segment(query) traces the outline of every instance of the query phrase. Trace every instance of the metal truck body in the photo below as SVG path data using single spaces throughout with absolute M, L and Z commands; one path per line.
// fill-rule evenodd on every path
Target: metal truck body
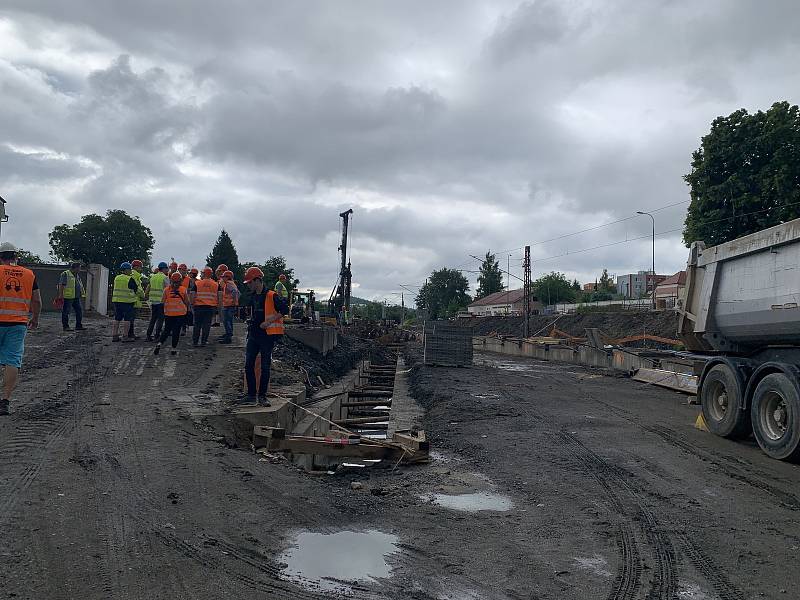
M 709 358 L 700 376 L 698 392 L 706 422 L 711 431 L 725 437 L 743 437 L 753 433 L 764 451 L 775 459 L 800 460 L 800 218 L 708 249 L 701 241 L 692 244 L 687 265 L 686 288 L 676 307 L 679 314 L 678 332 L 688 350 L 708 354 Z

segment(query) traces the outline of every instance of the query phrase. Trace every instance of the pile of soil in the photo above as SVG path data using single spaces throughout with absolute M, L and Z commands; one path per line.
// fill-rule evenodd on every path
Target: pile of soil
M 649 312 L 645 311 L 610 311 L 608 312 L 593 312 L 582 314 L 556 315 L 542 315 L 532 316 L 530 320 L 531 335 L 548 335 L 553 327 L 577 337 L 586 337 L 586 328 L 597 328 L 607 337 L 616 339 L 641 334 L 647 334 L 670 339 L 678 339 L 677 328 L 677 313 L 670 311 Z M 523 336 L 523 317 L 480 317 L 456 320 L 458 324 L 474 327 L 474 335 L 492 335 Z

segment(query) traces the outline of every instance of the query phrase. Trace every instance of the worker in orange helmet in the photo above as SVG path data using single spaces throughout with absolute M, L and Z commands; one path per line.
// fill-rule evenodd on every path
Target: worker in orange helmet
M 224 325 L 225 332 L 219 343 L 228 344 L 232 343 L 232 339 L 234 324 L 234 320 L 239 304 L 240 293 L 237 286 L 233 280 L 234 276 L 233 271 L 227 270 L 221 276 L 220 287 L 222 295 L 222 302 L 220 319 Z
M 176 271 L 170 277 L 170 286 L 164 289 L 162 300 L 164 306 L 165 324 L 154 350 L 154 354 L 159 354 L 162 345 L 171 335 L 172 355 L 176 355 L 178 343 L 185 318 L 188 313 L 189 302 L 187 290 L 182 286 L 183 278 L 180 272 Z
M 172 274 L 178 271 L 178 263 L 173 260 L 170 264 L 169 267 L 169 277 L 171 278 Z
M 220 310 L 221 300 L 221 294 L 218 283 L 213 278 L 213 270 L 209 267 L 204 267 L 202 274 L 202 279 L 195 281 L 194 293 L 190 291 L 189 295 L 194 313 L 193 346 L 197 347 L 198 345 L 207 346 L 213 315 Z
M 217 266 L 214 272 L 214 278 L 219 284 L 220 292 L 223 288 L 223 273 L 229 270 L 226 264 L 222 263 Z M 211 327 L 219 327 L 222 322 L 221 314 L 216 314 L 215 312 L 212 322 Z
M 251 267 L 246 272 L 244 281 L 250 292 L 250 303 L 251 317 L 248 323 L 248 335 L 246 349 L 245 372 L 247 385 L 246 396 L 242 401 L 251 403 L 256 401 L 263 406 L 270 406 L 267 396 L 269 385 L 272 354 L 274 346 L 281 338 L 284 332 L 283 317 L 289 312 L 288 301 L 279 294 L 265 286 L 263 271 L 257 267 Z M 257 388 L 255 376 L 255 364 L 259 353 L 261 357 L 261 374 Z

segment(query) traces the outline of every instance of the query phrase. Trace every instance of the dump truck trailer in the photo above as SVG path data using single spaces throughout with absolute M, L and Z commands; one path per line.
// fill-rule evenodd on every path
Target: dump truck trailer
M 753 434 L 764 452 L 775 459 L 800 461 L 800 218 L 712 247 L 706 247 L 702 241 L 691 244 L 687 268 L 686 288 L 676 307 L 679 314 L 678 333 L 688 350 L 708 357 L 699 375 L 698 394 L 706 424 L 713 433 L 726 438 L 743 438 Z

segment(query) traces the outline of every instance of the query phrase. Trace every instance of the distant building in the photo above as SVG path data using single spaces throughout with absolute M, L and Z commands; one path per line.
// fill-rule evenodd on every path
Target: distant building
M 467 307 L 467 311 L 471 314 L 477 316 L 516 315 L 521 315 L 524 310 L 524 291 L 521 289 L 497 292 L 475 301 Z M 542 305 L 534 295 L 531 295 L 530 302 L 530 307 L 533 314 L 538 314 L 542 308 Z
M 675 300 L 681 296 L 686 284 L 686 271 L 680 271 L 665 279 L 658 284 L 656 288 L 656 300 L 664 300 L 667 307 L 674 307 Z
M 668 278 L 668 275 L 660 275 L 647 271 L 639 271 L 638 273 L 619 276 L 617 278 L 617 293 L 628 299 L 634 299 L 643 298 L 649 296 L 651 292 L 659 283 Z
M 593 282 L 589 283 L 587 283 L 583 285 L 583 291 L 588 292 L 593 292 L 595 291 L 597 287 L 597 283 Z

